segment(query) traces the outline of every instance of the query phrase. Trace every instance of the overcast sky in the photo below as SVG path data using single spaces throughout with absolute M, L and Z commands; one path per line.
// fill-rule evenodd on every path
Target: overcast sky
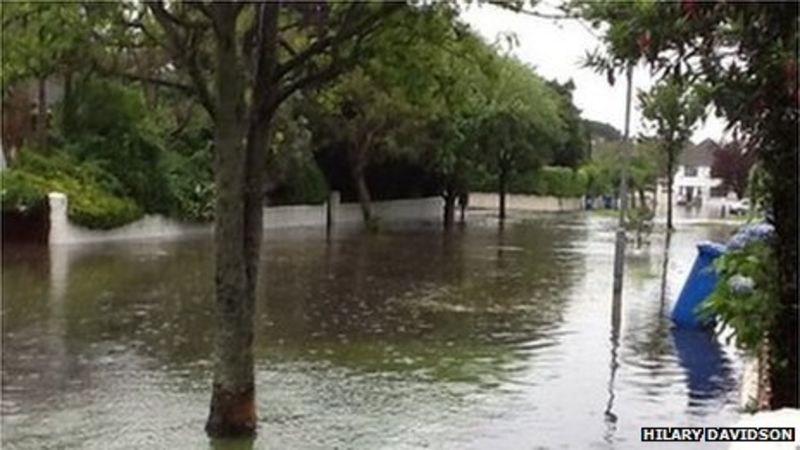
M 536 67 L 538 73 L 548 79 L 556 79 L 562 82 L 572 79 L 575 85 L 574 99 L 584 118 L 606 122 L 622 131 L 624 127 L 625 95 L 625 80 L 622 76 L 613 87 L 608 84 L 606 77 L 587 68 L 582 68 L 580 63 L 586 52 L 595 49 L 600 43 L 590 30 L 574 20 L 553 21 L 503 10 L 490 6 L 472 6 L 467 8 L 461 17 L 489 42 L 494 42 L 500 34 L 511 32 L 517 35 L 520 45 L 512 51 L 519 59 Z M 635 95 L 638 89 L 646 90 L 654 82 L 648 70 L 641 65 L 634 71 L 634 107 L 631 119 L 631 132 L 633 137 L 644 130 Z M 709 137 L 719 141 L 722 136 L 726 123 L 711 113 L 705 124 L 698 125 L 692 140 L 698 142 Z

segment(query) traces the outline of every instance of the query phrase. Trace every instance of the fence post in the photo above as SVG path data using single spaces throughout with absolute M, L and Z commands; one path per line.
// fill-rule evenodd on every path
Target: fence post
M 326 204 L 326 229 L 329 233 L 334 226 L 336 221 L 336 216 L 341 200 L 340 191 L 330 191 L 329 198 Z
M 64 193 L 56 192 L 52 192 L 48 194 L 49 219 L 48 242 L 50 245 L 63 243 L 68 240 L 68 222 L 67 218 L 68 198 Z

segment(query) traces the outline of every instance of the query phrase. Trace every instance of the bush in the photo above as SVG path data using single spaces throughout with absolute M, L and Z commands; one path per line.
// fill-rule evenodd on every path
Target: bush
M 781 313 L 774 275 L 778 270 L 771 240 L 775 239 L 771 226 L 763 225 L 749 225 L 739 230 L 728 242 L 728 251 L 717 259 L 714 264 L 719 279 L 713 292 L 700 306 L 700 312 L 705 315 L 716 315 L 724 328 L 729 327 L 733 330 L 737 345 L 747 351 L 756 352 L 767 332 L 773 328 Z
M 171 214 L 183 220 L 201 222 L 213 220 L 214 214 L 215 188 L 210 160 L 210 151 L 202 150 L 188 157 L 175 152 L 166 152 L 164 161 L 167 183 L 173 199 Z
M 546 166 L 534 172 L 529 172 L 518 175 L 511 180 L 509 192 L 516 193 L 561 197 L 576 197 L 581 196 L 586 192 L 587 184 L 587 177 L 585 173 L 571 169 L 567 167 Z
M 701 305 L 701 311 L 707 315 L 717 315 L 724 327 L 731 327 L 734 331 L 738 346 L 749 351 L 756 351 L 763 338 L 772 327 L 777 319 L 780 310 L 772 281 L 776 268 L 770 247 L 765 242 L 751 242 L 741 249 L 734 249 L 719 257 L 715 264 L 719 276 L 714 292 Z
M 93 164 L 115 177 L 119 184 L 115 186 L 105 186 L 109 191 L 121 196 L 130 197 L 148 213 L 170 213 L 174 206 L 162 161 L 163 151 L 159 137 L 162 133 L 158 130 L 154 120 L 148 120 L 148 113 L 141 94 L 138 90 L 108 81 L 85 79 L 78 84 L 71 99 L 71 114 L 64 114 L 61 120 L 63 148 L 66 152 L 76 157 L 79 162 Z
M 68 216 L 73 222 L 93 229 L 107 229 L 123 225 L 142 217 L 142 211 L 131 199 L 115 195 L 104 188 L 104 184 L 113 185 L 117 183 L 111 175 L 92 165 L 80 165 L 63 155 L 47 157 L 28 151 L 23 151 L 15 167 L 4 171 L 0 196 L 3 209 L 23 210 L 36 207 L 45 201 L 48 192 L 61 192 L 66 194 L 69 200 L 68 207 Z
M 327 200 L 329 193 L 329 188 L 323 174 L 317 164 L 312 160 L 298 160 L 291 163 L 286 174 L 284 182 L 280 184 L 270 196 L 271 203 L 277 205 L 304 204 L 320 204 Z

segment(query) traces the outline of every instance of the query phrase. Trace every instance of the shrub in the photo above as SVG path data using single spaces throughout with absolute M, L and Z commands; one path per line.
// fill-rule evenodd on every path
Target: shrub
M 173 199 L 171 214 L 183 220 L 201 222 L 213 220 L 214 214 L 215 188 L 210 160 L 210 151 L 199 151 L 188 157 L 175 152 L 167 151 L 164 162 L 167 183 Z
M 123 225 L 142 217 L 142 211 L 131 199 L 115 195 L 104 188 L 103 184 L 112 185 L 117 183 L 112 175 L 105 173 L 95 165 L 79 165 L 62 154 L 46 157 L 29 151 L 23 151 L 15 167 L 4 171 L 0 196 L 3 209 L 23 210 L 35 207 L 44 202 L 49 192 L 61 192 L 66 194 L 69 200 L 68 207 L 68 216 L 73 222 L 93 229 L 107 229 Z
M 708 315 L 716 315 L 724 327 L 730 327 L 734 332 L 738 346 L 748 351 L 754 352 L 777 320 L 781 310 L 778 303 L 774 284 L 775 262 L 774 254 L 767 241 L 752 241 L 740 248 L 732 248 L 714 262 L 719 277 L 714 291 L 700 306 L 701 313 Z
M 278 205 L 301 204 L 318 204 L 326 201 L 329 193 L 329 188 L 323 174 L 316 163 L 312 160 L 296 160 L 290 164 L 284 180 L 270 196 L 272 203 Z
M 582 195 L 586 192 L 587 184 L 587 178 L 586 174 L 567 167 L 546 166 L 534 172 L 529 172 L 518 175 L 511 181 L 510 192 L 537 195 L 561 197 L 577 197 Z
M 134 199 L 146 212 L 167 214 L 172 210 L 174 200 L 170 192 L 162 160 L 163 152 L 160 138 L 162 134 L 154 120 L 148 120 L 148 114 L 141 91 L 105 80 L 96 80 L 88 78 L 79 82 L 70 101 L 73 105 L 71 114 L 65 115 L 61 119 L 63 150 L 76 157 L 80 163 L 92 163 L 119 181 L 117 186 L 105 186 L 110 192 Z

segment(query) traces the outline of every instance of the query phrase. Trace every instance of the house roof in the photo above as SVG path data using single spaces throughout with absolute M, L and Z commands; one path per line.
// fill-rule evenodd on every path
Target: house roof
M 712 139 L 709 138 L 696 145 L 685 148 L 678 157 L 678 164 L 686 166 L 711 166 L 713 161 L 713 153 L 721 147 Z

